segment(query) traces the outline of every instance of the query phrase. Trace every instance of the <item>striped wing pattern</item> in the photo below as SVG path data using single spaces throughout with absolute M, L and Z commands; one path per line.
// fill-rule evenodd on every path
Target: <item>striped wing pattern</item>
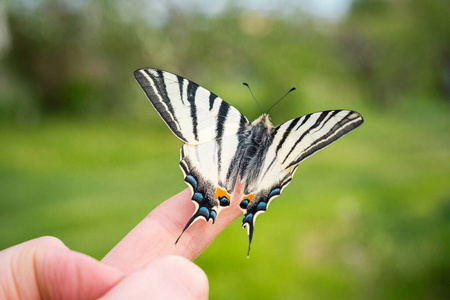
M 156 69 L 141 69 L 134 72 L 134 76 L 156 110 L 175 135 L 184 142 L 193 145 L 201 144 L 215 139 L 219 139 L 223 136 L 235 135 L 245 124 L 249 123 L 245 116 L 236 109 L 221 99 L 213 93 L 193 82 L 182 77 L 168 72 Z
M 266 211 L 272 199 L 278 196 L 291 180 L 300 162 L 337 140 L 363 123 L 363 118 L 357 112 L 346 110 L 334 110 L 315 113 L 303 116 L 273 127 L 268 116 L 264 114 L 252 124 L 236 109 L 211 92 L 191 81 L 177 75 L 157 69 L 141 69 L 134 72 L 134 76 L 154 107 L 173 133 L 185 143 L 181 148 L 180 159 L 180 166 L 185 177 L 185 181 L 191 189 L 193 202 L 196 207 L 195 211 L 175 243 L 177 243 L 184 231 L 197 220 L 202 219 L 214 222 L 220 211 L 230 205 L 238 181 L 243 187 L 243 197 L 240 201 L 240 206 L 244 214 L 243 226 L 247 227 L 249 238 L 249 252 L 253 234 L 254 226 L 257 215 Z
M 279 162 L 282 164 L 283 168 L 287 169 L 297 164 L 317 151 L 322 149 L 362 124 L 363 120 L 359 114 L 353 111 L 343 110 L 334 110 L 330 111 L 325 111 L 311 114 L 291 120 L 275 128 L 272 147 Z
M 247 184 L 244 191 L 246 195 L 251 194 L 255 195 L 251 202 L 243 209 L 244 213 L 243 226 L 247 227 L 250 241 L 251 242 L 256 216 L 261 213 L 266 211 L 272 199 L 280 195 L 281 191 L 289 184 L 300 162 L 311 155 L 327 146 L 354 129 L 363 123 L 363 119 L 357 112 L 346 110 L 333 110 L 310 114 L 286 122 L 274 128 L 271 135 L 270 144 L 267 149 L 263 163 L 256 175 L 252 178 L 246 178 Z

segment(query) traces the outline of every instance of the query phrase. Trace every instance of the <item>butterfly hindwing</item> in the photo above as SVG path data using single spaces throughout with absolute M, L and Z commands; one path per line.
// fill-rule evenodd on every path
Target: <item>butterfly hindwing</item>
M 235 168 L 232 161 L 235 156 L 235 150 L 238 146 L 238 135 L 226 137 L 199 145 L 195 145 L 183 144 L 181 151 L 181 155 L 180 165 L 185 177 L 185 182 L 190 186 L 192 193 L 192 199 L 197 208 L 194 214 L 183 229 L 186 230 L 192 223 L 201 218 L 207 221 L 211 220 L 214 224 L 215 219 L 222 209 L 228 207 L 231 203 L 231 196 L 233 193 L 237 177 L 229 176 L 230 168 Z

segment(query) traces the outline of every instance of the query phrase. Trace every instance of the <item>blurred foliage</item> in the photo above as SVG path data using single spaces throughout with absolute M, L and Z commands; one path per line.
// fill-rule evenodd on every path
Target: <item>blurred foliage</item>
M 73 249 L 100 258 L 142 218 L 162 201 L 185 187 L 178 164 L 180 142 L 173 136 L 148 103 L 131 75 L 134 70 L 144 67 L 157 67 L 185 76 L 213 91 L 252 119 L 261 114 L 242 82 L 248 82 L 265 110 L 293 86 L 298 88 L 270 112 L 275 124 L 314 111 L 348 107 L 362 113 L 366 123 L 349 137 L 301 164 L 292 184 L 258 221 L 250 260 L 246 259 L 247 238 L 237 222 L 228 227 L 197 261 L 210 278 L 212 299 L 256 298 L 261 299 L 450 299 L 449 223 L 450 218 L 450 55 L 450 2 L 443 0 L 354 0 L 347 16 L 339 22 L 315 18 L 285 1 L 278 2 L 283 12 L 245 8 L 239 1 L 223 1 L 224 8 L 212 14 L 200 9 L 205 1 L 134 1 L 6 0 L 0 4 L 0 207 L 0 249 L 42 235 L 56 235 Z
M 312 101 L 329 105 L 334 99 L 336 103 L 353 103 L 362 98 L 382 107 L 426 95 L 448 100 L 450 96 L 450 41 L 449 2 L 440 0 L 380 1 L 356 1 L 351 13 L 344 22 L 336 24 L 321 23 L 295 11 L 289 16 L 239 9 L 233 1 L 214 17 L 200 11 L 186 9 L 167 1 L 167 16 L 158 18 L 148 1 L 81 1 L 77 4 L 59 0 L 46 0 L 31 4 L 27 1 L 7 1 L 3 8 L 9 44 L 4 46 L 0 67 L 3 74 L 0 78 L 2 104 L 0 110 L 19 115 L 45 112 L 99 113 L 133 111 L 131 98 L 137 96 L 131 74 L 136 69 L 142 67 L 160 67 L 183 75 L 218 91 L 225 89 L 230 91 L 228 99 L 249 96 L 239 84 L 246 80 L 253 86 L 258 98 L 273 102 L 294 84 L 298 89 L 297 97 L 302 105 Z

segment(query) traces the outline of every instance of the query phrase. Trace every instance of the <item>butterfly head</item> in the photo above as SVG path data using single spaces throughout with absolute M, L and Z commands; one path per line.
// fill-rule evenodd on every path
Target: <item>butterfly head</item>
M 252 126 L 261 126 L 267 128 L 268 131 L 270 132 L 270 131 L 273 127 L 272 121 L 269 115 L 265 113 L 258 118 L 252 122 Z

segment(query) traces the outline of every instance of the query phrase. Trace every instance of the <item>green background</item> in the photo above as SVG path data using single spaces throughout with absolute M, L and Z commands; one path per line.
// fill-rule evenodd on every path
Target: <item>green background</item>
M 294 85 L 297 89 L 271 111 L 274 125 L 314 111 L 343 108 L 355 110 L 363 115 L 366 123 L 346 137 L 301 164 L 292 182 L 271 205 L 269 212 L 258 217 L 250 259 L 246 258 L 248 239 L 240 218 L 229 226 L 195 262 L 204 269 L 209 279 L 211 299 L 445 299 L 449 298 L 450 190 L 450 6 L 447 1 L 348 1 L 348 11 L 339 18 L 321 15 L 294 1 L 283 1 L 271 6 L 265 1 L 243 4 L 237 1 L 223 1 L 219 10 L 209 10 L 207 1 L 173 1 L 165 3 L 153 1 L 47 1 L 5 1 L 0 10 L 0 249 L 43 235 L 54 235 L 73 249 L 100 259 L 130 230 L 157 205 L 186 187 L 178 166 L 180 142 L 165 125 L 151 106 L 132 77 L 132 71 L 142 67 L 158 67 L 187 77 L 216 93 L 253 121 L 261 112 L 242 83 L 247 81 L 265 110 Z

